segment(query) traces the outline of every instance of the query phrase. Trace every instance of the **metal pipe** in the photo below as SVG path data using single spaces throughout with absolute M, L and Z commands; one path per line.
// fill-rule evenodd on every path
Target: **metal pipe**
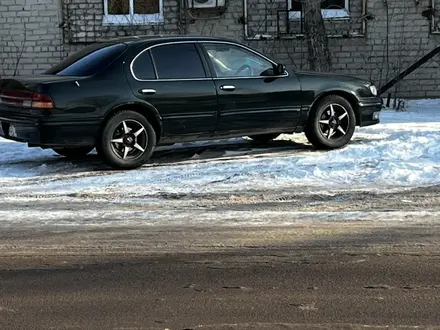
M 250 39 L 248 35 L 248 13 L 247 4 L 247 0 L 243 0 L 244 12 L 244 30 L 245 40 L 249 40 Z
M 435 0 L 431 0 L 431 4 L 433 15 L 431 21 L 431 34 L 438 35 L 440 34 L 440 31 L 438 30 L 436 30 L 436 25 L 435 8 Z
M 378 91 L 378 95 L 380 95 L 387 91 L 395 85 L 400 81 L 427 62 L 435 56 L 439 54 L 440 54 L 440 45 L 433 50 L 414 63 L 409 67 L 401 72 L 394 78 L 388 82 L 384 85 L 380 87 Z
M 363 37 L 366 36 L 367 31 L 367 27 L 366 18 L 362 19 L 362 32 L 361 34 Z M 367 0 L 363 0 L 362 7 L 362 18 L 363 16 L 364 18 L 367 13 Z

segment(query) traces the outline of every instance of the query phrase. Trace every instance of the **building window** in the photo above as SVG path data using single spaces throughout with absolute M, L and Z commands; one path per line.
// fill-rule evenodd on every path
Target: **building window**
M 350 14 L 349 13 L 349 0 L 322 0 L 321 3 L 322 14 L 325 19 L 344 19 L 349 18 Z M 290 0 L 289 3 L 289 8 L 290 12 L 289 15 L 290 19 L 295 20 L 302 18 L 304 14 L 302 11 L 302 3 L 305 0 Z
M 145 25 L 159 23 L 163 21 L 163 0 L 104 0 L 104 25 Z

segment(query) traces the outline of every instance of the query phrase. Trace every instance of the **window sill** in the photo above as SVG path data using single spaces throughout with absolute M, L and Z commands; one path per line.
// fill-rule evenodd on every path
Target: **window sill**
M 350 19 L 350 14 L 347 10 L 343 9 L 323 9 L 322 11 L 322 15 L 325 21 L 326 20 L 346 20 Z M 300 20 L 302 17 L 302 12 L 298 11 L 289 11 L 289 20 Z
M 103 20 L 103 25 L 119 25 L 123 26 L 138 25 L 154 25 L 163 23 L 164 19 L 161 14 L 151 14 L 145 15 L 135 14 L 133 15 L 104 15 Z

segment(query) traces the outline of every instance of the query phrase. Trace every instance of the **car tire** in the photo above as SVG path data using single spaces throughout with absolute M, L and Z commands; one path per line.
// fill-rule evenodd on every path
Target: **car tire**
M 85 146 L 83 147 L 77 147 L 57 148 L 53 148 L 52 150 L 58 154 L 67 158 L 72 159 L 79 159 L 84 157 L 94 149 L 94 147 L 92 146 Z
M 309 142 L 317 149 L 337 149 L 343 147 L 349 143 L 355 131 L 356 125 L 356 119 L 354 111 L 350 103 L 343 97 L 336 95 L 330 95 L 325 97 L 310 111 L 307 125 L 305 129 L 305 134 Z
M 101 135 L 98 139 L 97 148 L 98 153 L 106 164 L 115 169 L 134 169 L 139 167 L 146 163 L 151 156 L 156 145 L 156 134 L 152 126 L 146 118 L 141 114 L 137 112 L 128 110 L 123 110 L 115 114 L 107 120 L 102 129 Z
M 257 142 L 265 144 L 273 140 L 279 136 L 281 134 L 277 133 L 271 133 L 273 134 L 269 134 L 255 135 L 249 136 L 249 138 Z

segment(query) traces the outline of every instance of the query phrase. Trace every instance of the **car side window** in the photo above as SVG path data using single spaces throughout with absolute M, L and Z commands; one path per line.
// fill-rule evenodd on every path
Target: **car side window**
M 155 47 L 151 50 L 155 66 L 157 71 L 158 79 L 183 79 L 206 78 L 207 76 L 202 61 L 195 45 L 191 43 L 182 43 L 180 44 L 172 44 Z
M 137 57 L 133 63 L 133 67 L 132 68 L 134 75 L 137 79 L 144 80 L 152 80 L 156 79 L 156 76 L 150 52 L 151 51 L 147 50 L 142 53 Z
M 218 43 L 205 43 L 204 46 L 218 78 L 250 77 L 265 76 L 273 75 L 274 66 L 271 62 L 252 52 L 244 48 L 235 45 Z

